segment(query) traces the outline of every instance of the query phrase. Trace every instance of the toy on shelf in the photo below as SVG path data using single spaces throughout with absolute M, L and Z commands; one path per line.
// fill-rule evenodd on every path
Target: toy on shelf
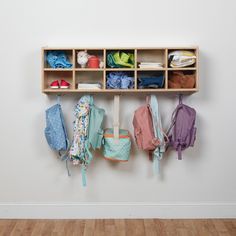
M 79 51 L 77 54 L 77 63 L 82 67 L 80 68 L 85 68 L 89 58 L 89 54 L 85 51 Z

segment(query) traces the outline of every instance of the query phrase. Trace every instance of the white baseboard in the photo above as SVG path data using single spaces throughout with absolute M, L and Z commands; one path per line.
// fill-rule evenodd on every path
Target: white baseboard
M 123 218 L 162 218 L 166 219 L 170 218 L 174 219 L 185 218 L 185 219 L 192 218 L 236 218 L 236 203 L 204 203 L 195 204 L 197 203 L 177 204 L 135 203 L 72 203 L 74 204 L 62 203 L 58 204 L 54 203 L 0 203 L 0 218 L 3 219 L 99 219 L 114 218 L 112 219 Z

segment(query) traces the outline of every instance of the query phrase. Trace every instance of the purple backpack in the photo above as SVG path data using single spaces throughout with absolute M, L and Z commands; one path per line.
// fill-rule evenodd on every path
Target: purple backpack
M 196 129 L 195 125 L 196 115 L 196 111 L 192 108 L 182 103 L 182 97 L 180 94 L 179 99 L 179 103 L 172 115 L 171 124 L 171 125 L 167 133 L 168 134 L 169 142 L 169 146 L 173 147 L 178 153 L 178 160 L 182 160 L 182 154 L 181 152 L 186 149 L 190 146 L 194 146 L 194 144 L 196 136 Z

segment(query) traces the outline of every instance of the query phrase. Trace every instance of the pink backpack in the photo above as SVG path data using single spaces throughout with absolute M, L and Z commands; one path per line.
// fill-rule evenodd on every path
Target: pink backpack
M 133 122 L 134 130 L 134 135 L 136 140 L 137 146 L 138 144 L 139 149 L 145 150 L 150 152 L 154 151 L 159 144 L 160 144 L 159 140 L 155 137 L 154 133 L 153 126 L 151 111 L 148 99 L 148 96 L 146 99 L 146 104 L 137 109 L 134 114 Z

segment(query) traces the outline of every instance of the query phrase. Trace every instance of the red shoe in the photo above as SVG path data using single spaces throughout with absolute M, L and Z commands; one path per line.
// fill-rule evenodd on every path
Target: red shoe
M 60 87 L 59 82 L 60 81 L 56 80 L 54 81 L 50 84 L 50 88 L 54 89 L 58 89 Z
M 60 88 L 64 89 L 68 89 L 70 85 L 71 84 L 64 80 L 61 80 Z

